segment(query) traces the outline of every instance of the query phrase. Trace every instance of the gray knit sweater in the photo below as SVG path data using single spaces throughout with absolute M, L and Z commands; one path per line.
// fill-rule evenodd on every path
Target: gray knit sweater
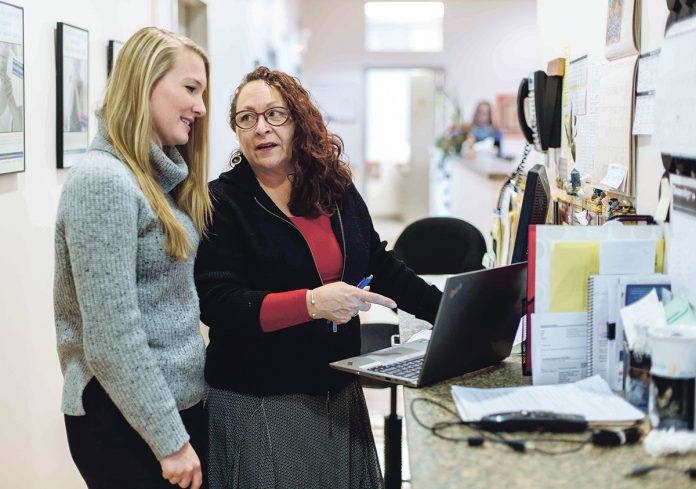
M 199 308 L 193 275 L 193 263 L 199 237 L 190 218 L 175 207 L 170 193 L 188 175 L 188 167 L 176 148 L 151 145 L 150 158 L 157 179 L 179 221 L 185 228 L 194 247 L 185 262 L 174 259 L 165 252 L 165 237 L 159 221 L 128 167 L 118 159 L 102 128 L 87 153 L 71 171 L 64 185 L 58 209 L 55 239 L 55 267 L 54 300 L 58 353 L 64 377 L 62 411 L 69 415 L 85 415 L 81 395 L 90 378 L 96 378 L 133 428 L 142 436 L 159 460 L 175 452 L 189 439 L 178 412 L 199 403 L 204 393 L 204 343 L 199 331 Z

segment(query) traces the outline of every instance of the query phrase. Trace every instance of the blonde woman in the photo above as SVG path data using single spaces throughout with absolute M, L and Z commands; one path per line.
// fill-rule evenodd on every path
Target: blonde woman
M 208 101 L 209 63 L 206 53 L 191 40 L 152 26 L 138 31 L 123 46 L 107 86 L 104 103 L 98 113 L 99 131 L 81 162 L 73 168 L 65 183 L 58 208 L 55 241 L 56 258 L 54 296 L 58 351 L 64 378 L 62 407 L 72 457 L 89 488 L 120 488 L 201 487 L 207 437 L 202 401 L 204 390 L 204 344 L 199 332 L 199 306 L 193 279 L 193 263 L 200 237 L 209 219 L 212 207 L 207 193 L 208 119 L 205 114 Z

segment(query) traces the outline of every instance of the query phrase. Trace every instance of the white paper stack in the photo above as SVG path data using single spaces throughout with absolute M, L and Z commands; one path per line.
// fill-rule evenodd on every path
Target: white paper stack
M 582 415 L 590 424 L 626 424 L 641 420 L 645 414 L 613 393 L 606 382 L 597 375 L 571 384 L 482 389 L 452 386 L 452 394 L 459 416 L 463 422 L 477 422 L 484 416 L 501 413 L 523 411 L 543 411 L 564 414 Z

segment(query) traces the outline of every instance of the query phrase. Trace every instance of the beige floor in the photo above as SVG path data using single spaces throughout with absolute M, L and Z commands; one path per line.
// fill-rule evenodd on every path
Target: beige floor
M 384 416 L 388 415 L 390 410 L 390 394 L 389 389 L 365 389 L 364 391 L 370 416 L 371 424 L 382 468 L 384 468 Z M 396 239 L 405 226 L 403 222 L 399 221 L 380 219 L 374 219 L 374 226 L 381 239 L 388 241 L 388 249 L 392 248 Z M 371 310 L 361 314 L 361 322 L 397 322 L 396 317 L 392 311 L 374 305 Z M 410 472 L 408 458 L 407 443 L 404 420 L 404 431 L 402 435 L 403 442 L 402 447 L 402 480 L 406 482 L 402 483 L 402 489 L 410 489 Z M 397 413 L 402 416 L 404 412 L 402 388 L 399 386 L 397 398 Z

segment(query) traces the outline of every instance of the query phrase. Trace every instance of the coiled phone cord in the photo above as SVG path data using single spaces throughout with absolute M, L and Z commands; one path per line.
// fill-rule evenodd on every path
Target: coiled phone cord
M 525 169 L 527 159 L 532 149 L 532 145 L 525 143 L 525 144 L 521 160 L 516 169 L 505 182 L 500 191 L 498 196 L 496 209 L 498 212 L 502 211 L 503 202 L 505 193 L 508 188 L 515 192 L 520 192 L 520 181 Z

